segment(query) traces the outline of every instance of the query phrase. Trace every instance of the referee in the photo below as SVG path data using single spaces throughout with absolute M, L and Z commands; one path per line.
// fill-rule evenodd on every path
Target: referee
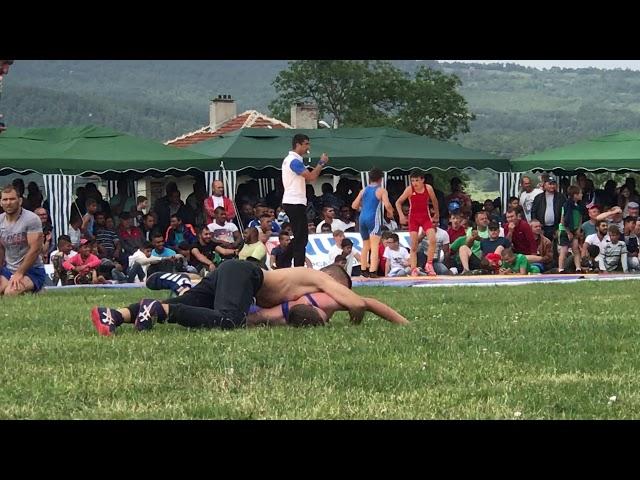
M 290 266 L 292 257 L 296 267 L 305 265 L 306 246 L 308 239 L 308 223 L 306 215 L 306 207 L 307 203 L 305 182 L 312 182 L 318 178 L 323 166 L 327 164 L 329 160 L 325 152 L 323 153 L 316 167 L 310 171 L 304 166 L 302 155 L 308 153 L 310 146 L 309 137 L 303 134 L 295 134 L 292 140 L 292 150 L 284 159 L 282 165 L 282 179 L 284 190 L 282 205 L 291 223 L 294 236 L 290 245 L 283 255 L 283 263 Z

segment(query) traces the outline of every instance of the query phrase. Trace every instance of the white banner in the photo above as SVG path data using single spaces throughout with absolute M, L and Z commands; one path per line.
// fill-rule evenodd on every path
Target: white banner
M 332 234 L 327 233 L 323 234 L 310 234 L 306 249 L 306 255 L 312 263 L 314 269 L 319 269 L 332 263 L 329 259 L 328 253 L 335 243 Z M 362 251 L 362 240 L 360 234 L 347 232 L 345 236 L 353 242 L 353 251 L 359 253 Z M 400 240 L 400 245 L 409 248 L 410 246 L 409 231 L 397 232 Z M 266 242 L 267 250 L 270 256 L 272 248 L 278 246 L 279 241 L 277 236 L 273 236 Z

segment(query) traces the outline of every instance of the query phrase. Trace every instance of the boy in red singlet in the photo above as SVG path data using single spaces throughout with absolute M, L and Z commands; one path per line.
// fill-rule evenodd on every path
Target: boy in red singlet
M 433 262 L 436 246 L 436 233 L 434 225 L 437 225 L 439 221 L 439 205 L 434 191 L 432 187 L 424 182 L 424 174 L 418 171 L 413 171 L 410 175 L 411 184 L 396 201 L 396 208 L 399 214 L 399 220 L 401 225 L 407 225 L 407 219 L 402 211 L 402 204 L 409 198 L 410 208 L 408 218 L 411 246 L 410 256 L 411 276 L 418 276 L 420 272 L 417 267 L 417 259 L 418 237 L 419 229 L 421 226 L 428 238 L 427 262 L 425 266 L 426 273 L 430 276 L 435 276 L 436 273 L 433 267 Z M 431 218 L 429 211 L 429 198 L 435 214 L 433 218 Z

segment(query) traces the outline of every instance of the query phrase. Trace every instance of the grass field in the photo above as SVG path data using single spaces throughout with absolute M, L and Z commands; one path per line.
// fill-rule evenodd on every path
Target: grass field
M 112 338 L 98 337 L 90 321 L 89 310 L 94 304 L 121 305 L 158 292 L 138 290 L 54 292 L 14 299 L 0 299 L 0 382 L 0 418 L 61 419 L 221 419 L 225 418 L 320 419 L 492 419 L 637 418 L 640 414 L 640 325 L 638 321 L 638 281 L 507 287 L 417 288 L 359 288 L 358 293 L 374 296 L 394 306 L 413 322 L 409 327 L 397 327 L 367 314 L 364 324 L 352 327 L 344 314 L 335 316 L 331 326 L 313 329 L 191 330 L 175 325 L 159 325 L 150 332 L 137 333 L 127 324 Z

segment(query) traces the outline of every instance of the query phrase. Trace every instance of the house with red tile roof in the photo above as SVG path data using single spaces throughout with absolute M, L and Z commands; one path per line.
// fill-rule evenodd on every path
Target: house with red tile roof
M 235 99 L 233 100 L 230 95 L 220 95 L 210 101 L 210 120 L 209 125 L 204 126 L 194 131 L 186 133 L 173 139 L 166 141 L 164 145 L 170 145 L 178 147 L 187 147 L 197 143 L 229 133 L 242 128 L 295 128 L 288 124 L 268 116 L 255 110 L 248 110 L 240 114 L 237 114 Z

